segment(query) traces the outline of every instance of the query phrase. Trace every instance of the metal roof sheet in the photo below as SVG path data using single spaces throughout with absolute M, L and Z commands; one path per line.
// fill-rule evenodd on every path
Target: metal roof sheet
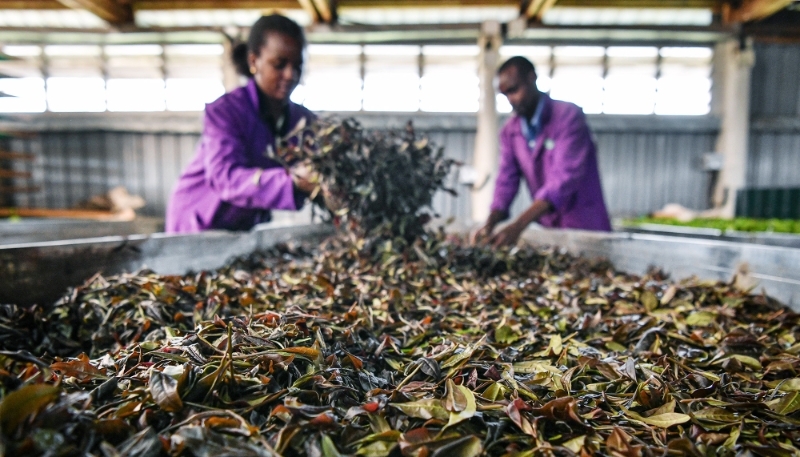
M 575 7 L 554 7 L 546 12 L 542 18 L 542 22 L 549 25 L 645 25 L 706 26 L 712 24 L 713 16 L 712 10 L 696 8 L 690 9 L 666 8 L 597 8 Z
M 42 10 L 0 9 L 0 27 L 56 28 L 107 28 L 108 26 L 103 20 L 87 11 L 77 10 Z

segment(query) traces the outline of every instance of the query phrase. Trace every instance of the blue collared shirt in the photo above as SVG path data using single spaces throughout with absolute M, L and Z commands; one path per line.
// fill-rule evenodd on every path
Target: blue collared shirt
M 534 149 L 536 145 L 536 141 L 543 127 L 541 118 L 544 105 L 545 105 L 545 99 L 549 95 L 542 93 L 540 96 L 535 112 L 531 119 L 527 119 L 523 117 L 520 117 L 520 122 L 522 133 L 526 137 L 529 148 Z

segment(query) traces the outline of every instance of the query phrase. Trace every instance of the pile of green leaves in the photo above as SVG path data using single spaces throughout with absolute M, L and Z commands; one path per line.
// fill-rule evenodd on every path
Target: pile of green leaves
M 655 218 L 644 217 L 626 221 L 626 225 L 636 226 L 643 224 L 658 224 L 674 226 L 681 226 L 699 228 L 710 228 L 720 230 L 724 232 L 728 231 L 751 232 L 766 232 L 800 234 L 800 220 L 778 219 L 754 219 L 746 218 L 724 219 L 697 219 L 690 221 L 684 222 L 673 219 L 663 218 Z
M 180 276 L 163 276 L 147 271 L 106 278 L 97 276 L 70 292 L 52 308 L 0 306 L 0 455 L 264 456 L 283 455 L 341 456 L 726 455 L 797 455 L 800 431 L 800 316 L 765 296 L 748 294 L 731 284 L 690 279 L 675 283 L 656 273 L 641 277 L 617 273 L 607 264 L 574 258 L 559 250 L 524 247 L 498 251 L 469 245 L 440 233 L 408 242 L 340 235 L 317 246 L 280 246 L 271 251 L 237 260 L 225 268 Z
M 445 157 L 443 149 L 415 134 L 410 122 L 404 131 L 385 130 L 367 131 L 353 118 L 341 120 L 332 118 L 318 120 L 308 125 L 303 123 L 283 141 L 278 150 L 276 159 L 286 164 L 296 161 L 308 161 L 319 174 L 319 190 L 339 203 L 335 215 L 347 217 L 349 227 L 361 234 L 386 234 L 412 239 L 422 234 L 424 223 L 433 215 L 431 205 L 433 197 L 440 190 L 455 194 L 454 190 L 447 188 L 445 182 L 455 161 Z M 315 200 L 320 206 L 324 206 L 321 198 Z

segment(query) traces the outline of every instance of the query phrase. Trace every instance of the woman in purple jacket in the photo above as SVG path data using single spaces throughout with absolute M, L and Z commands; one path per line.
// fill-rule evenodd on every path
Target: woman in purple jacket
M 303 66 L 303 52 L 306 43 L 302 29 L 294 21 L 279 15 L 262 16 L 253 26 L 247 44 L 235 50 L 234 57 L 239 71 L 249 77 L 248 84 L 221 97 L 206 107 L 203 133 L 195 157 L 181 176 L 171 197 L 166 216 L 166 231 L 174 233 L 188 233 L 211 229 L 248 230 L 257 224 L 270 221 L 272 209 L 296 210 L 302 207 L 305 198 L 314 188 L 307 167 L 297 166 L 288 171 L 269 157 L 278 139 L 290 132 L 301 121 L 309 122 L 315 116 L 304 107 L 291 102 L 289 98 L 299 81 Z

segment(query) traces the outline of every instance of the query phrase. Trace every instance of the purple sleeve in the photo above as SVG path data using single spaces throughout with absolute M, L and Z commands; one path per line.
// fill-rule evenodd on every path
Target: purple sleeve
M 508 212 L 511 205 L 518 192 L 520 180 L 520 171 L 511 143 L 511 139 L 509 135 L 503 132 L 500 137 L 500 161 L 498 175 L 496 181 L 493 200 L 490 209 L 494 211 Z
M 202 147 L 205 151 L 204 164 L 206 181 L 219 195 L 222 200 L 240 207 L 248 208 L 298 210 L 295 196 L 294 186 L 291 177 L 283 167 L 263 169 L 249 166 L 244 142 L 235 134 L 241 130 L 230 115 L 222 110 L 209 109 L 206 114 L 204 131 L 202 139 Z
M 581 109 L 575 109 L 564 122 L 564 127 L 560 133 L 553 138 L 552 150 L 545 151 L 552 156 L 552 161 L 546 172 L 546 182 L 534 195 L 535 200 L 545 200 L 551 203 L 556 210 L 560 210 L 573 194 L 579 189 L 585 174 L 589 157 L 594 147 L 585 117 Z

